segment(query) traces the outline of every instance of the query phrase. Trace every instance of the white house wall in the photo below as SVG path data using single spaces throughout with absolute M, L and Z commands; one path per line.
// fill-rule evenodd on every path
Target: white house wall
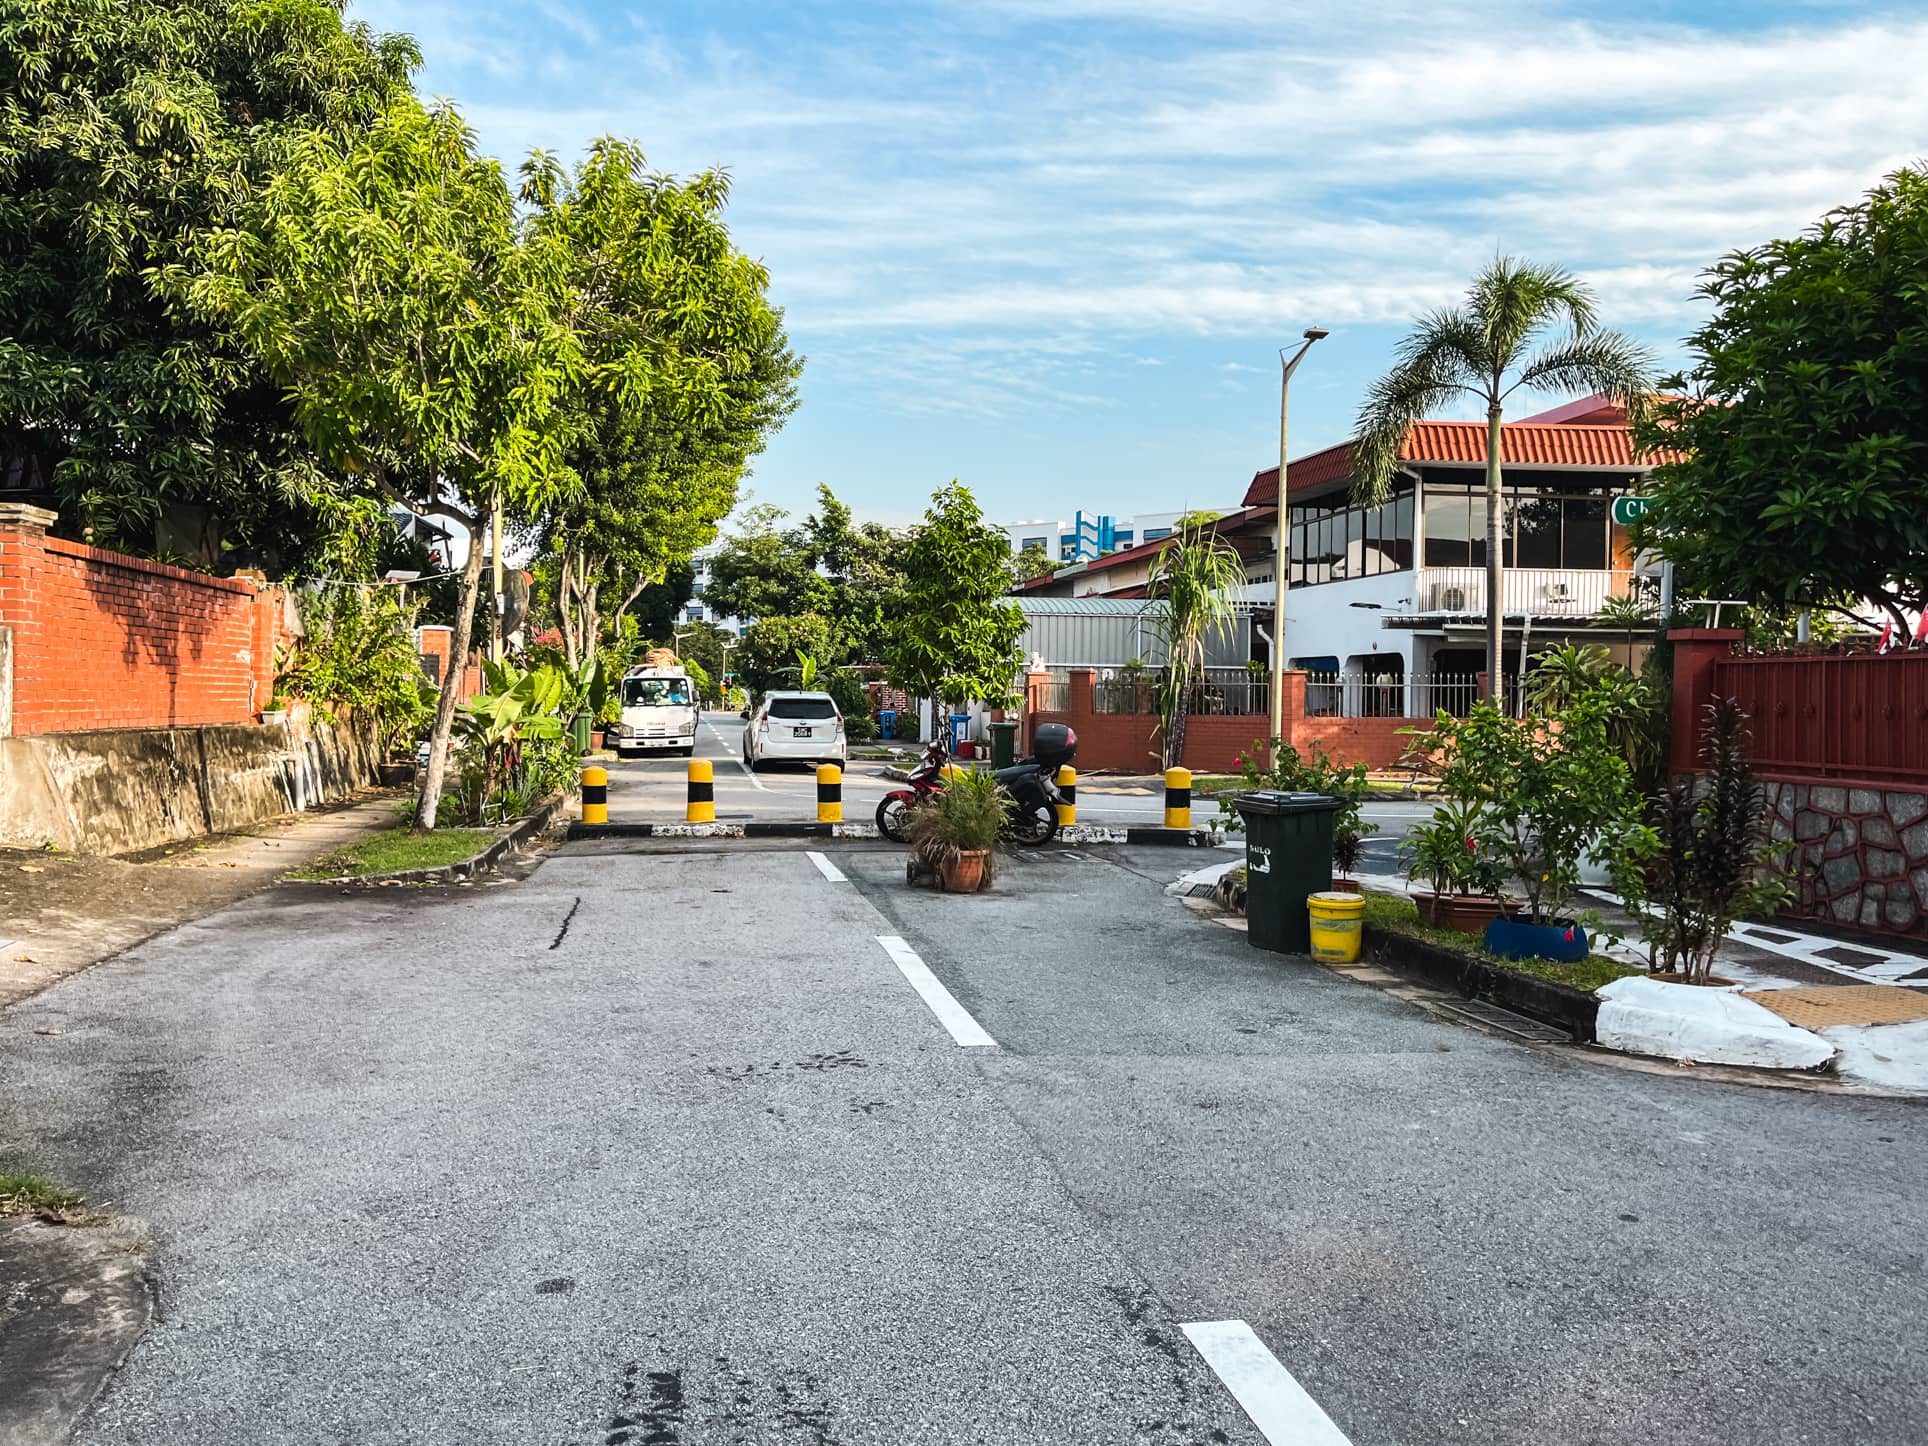
M 1336 656 L 1342 669 L 1351 669 L 1354 657 L 1397 657 L 1408 672 L 1413 670 L 1413 640 L 1409 632 L 1385 629 L 1383 618 L 1411 610 L 1415 576 L 1410 570 L 1287 590 L 1285 655 L 1287 659 Z M 1259 584 L 1248 594 L 1270 602 L 1271 584 Z M 1372 604 L 1376 607 L 1353 607 L 1355 603 Z

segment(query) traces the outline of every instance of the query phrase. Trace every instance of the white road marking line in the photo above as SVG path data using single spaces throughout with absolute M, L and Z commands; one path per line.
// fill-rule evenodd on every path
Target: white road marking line
M 771 791 L 741 757 L 736 756 L 730 749 L 722 733 L 715 724 L 707 721 L 704 726 L 708 727 L 721 746 L 726 756 L 736 763 L 753 786 L 759 790 L 767 792 Z
M 879 943 L 890 956 L 904 976 L 959 1045 L 966 1047 L 995 1047 L 996 1042 L 946 989 L 903 938 L 896 936 L 876 936 Z
M 806 855 L 827 881 L 835 883 L 840 882 L 847 882 L 846 876 L 821 852 L 807 850 Z
M 1242 1319 L 1181 1324 L 1181 1329 L 1272 1446 L 1352 1446 L 1348 1439 Z

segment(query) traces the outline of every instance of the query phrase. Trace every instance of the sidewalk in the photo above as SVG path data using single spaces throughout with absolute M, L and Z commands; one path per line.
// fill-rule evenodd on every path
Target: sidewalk
M 242 833 L 187 841 L 137 855 L 109 857 L 0 849 L 0 1008 L 5 1008 L 167 929 L 206 916 L 272 884 L 281 874 L 395 822 L 395 794 L 370 794 L 326 810 L 286 816 Z

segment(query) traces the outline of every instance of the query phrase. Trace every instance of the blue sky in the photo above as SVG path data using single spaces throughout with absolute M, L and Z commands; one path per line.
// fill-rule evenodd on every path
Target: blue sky
M 423 89 L 458 102 L 491 150 L 512 163 L 534 145 L 572 156 L 599 133 L 636 137 L 662 170 L 726 166 L 736 182 L 729 221 L 741 246 L 764 259 L 806 367 L 800 409 L 755 467 L 756 498 L 803 509 L 823 481 L 869 516 L 910 517 L 944 479 L 962 477 L 998 519 L 1232 504 L 1276 451 L 1276 349 L 1313 323 L 1333 329 L 1294 381 L 1293 454 L 1343 438 L 1361 396 L 1414 312 L 1452 298 L 1496 249 L 1573 267 L 1596 285 L 1606 318 L 1672 356 L 1695 319 L 1694 275 L 1723 251 L 1793 231 L 1928 149 L 1928 7 L 1798 3 L 1584 6 L 1550 3 L 1305 5 L 1289 0 L 967 0 L 963 3 L 611 3 L 607 0 L 357 0 L 355 17 L 418 36 L 426 55 Z

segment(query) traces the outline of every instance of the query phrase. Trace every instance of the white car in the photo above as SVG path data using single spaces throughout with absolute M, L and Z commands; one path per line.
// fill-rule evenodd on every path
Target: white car
M 784 691 L 767 694 L 752 713 L 744 731 L 742 757 L 751 771 L 770 761 L 832 762 L 842 766 L 846 760 L 846 740 L 843 719 L 830 695 L 823 692 Z

